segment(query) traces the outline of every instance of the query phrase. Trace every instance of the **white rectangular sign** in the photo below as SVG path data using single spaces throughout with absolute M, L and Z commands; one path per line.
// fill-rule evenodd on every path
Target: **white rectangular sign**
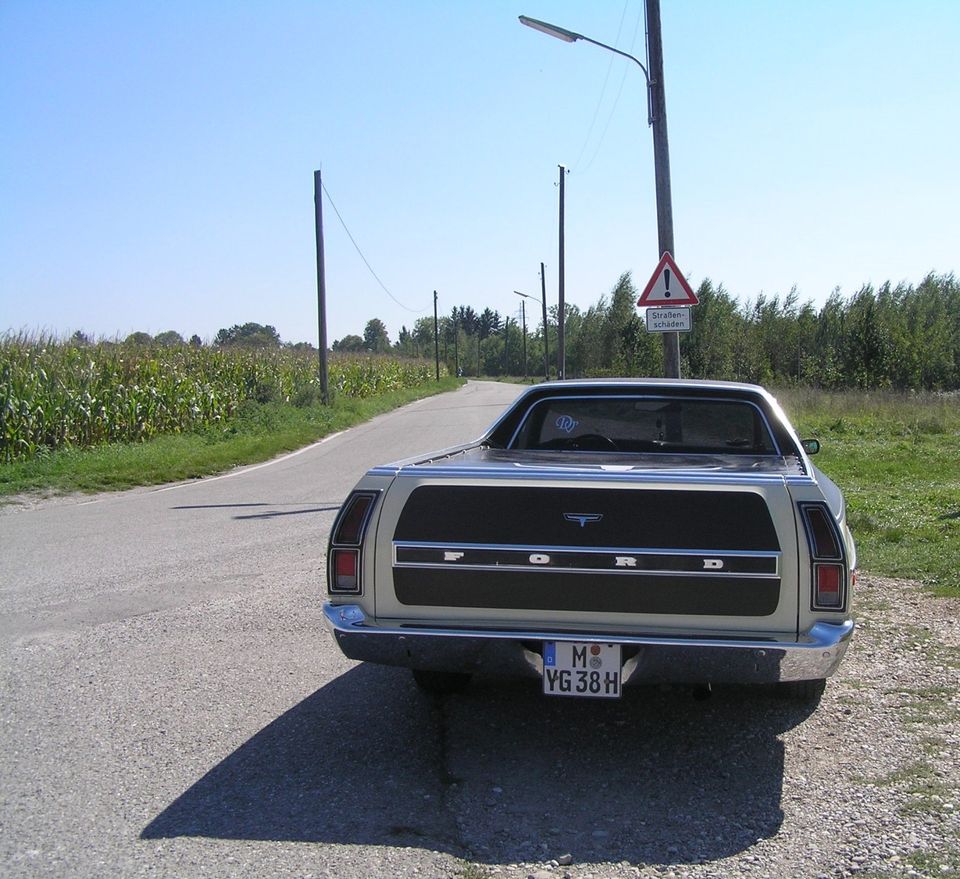
M 648 332 L 689 332 L 692 328 L 691 309 L 686 307 L 678 307 L 676 308 L 647 308 L 646 313 L 646 328 Z

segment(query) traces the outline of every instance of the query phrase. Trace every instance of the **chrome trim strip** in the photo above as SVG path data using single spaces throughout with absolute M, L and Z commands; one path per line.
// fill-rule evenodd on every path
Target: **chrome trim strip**
M 718 556 L 744 558 L 779 558 L 783 553 L 776 551 L 723 550 L 697 548 L 693 549 L 685 549 L 666 547 L 605 547 L 601 548 L 578 545 L 542 545 L 451 543 L 428 541 L 394 541 L 394 547 L 447 550 L 480 549 L 539 552 L 546 551 L 562 551 L 586 553 L 647 554 L 668 555 L 703 556 L 714 557 Z
M 669 484 L 701 484 L 782 485 L 813 486 L 818 483 L 812 476 L 799 474 L 758 474 L 745 471 L 722 472 L 702 470 L 643 469 L 632 467 L 626 470 L 589 469 L 582 464 L 566 467 L 513 463 L 509 469 L 502 466 L 446 467 L 423 464 L 400 465 L 384 465 L 372 468 L 366 474 L 379 477 L 452 478 L 456 477 L 506 480 L 539 479 L 554 481 L 590 481 L 623 483 L 658 482 Z
M 642 482 L 700 485 L 710 484 L 783 485 L 785 481 L 785 474 L 761 474 L 742 472 L 721 473 L 714 471 L 681 471 L 662 469 L 632 469 L 628 471 L 590 470 L 583 467 L 555 467 L 514 463 L 509 469 L 498 466 L 448 467 L 424 465 L 399 469 L 380 467 L 368 471 L 368 475 L 404 478 L 455 478 L 521 480 L 540 479 L 553 482 L 557 481 L 633 483 Z M 814 480 L 805 479 L 801 484 L 812 485 Z
M 660 577 L 675 577 L 721 579 L 725 578 L 774 580 L 780 577 L 775 573 L 745 573 L 707 570 L 699 571 L 684 571 L 655 569 L 554 567 L 533 565 L 479 565 L 448 563 L 406 563 L 394 564 L 399 569 L 462 571 L 511 572 L 532 572 L 542 574 L 589 574 L 619 576 L 630 576 L 637 578 L 653 576 Z
M 641 576 L 648 575 L 666 576 L 727 577 L 772 579 L 781 577 L 782 551 L 727 551 L 687 549 L 559 546 L 449 543 L 420 541 L 395 541 L 392 545 L 392 566 L 396 568 L 501 571 L 538 571 L 542 573 L 592 573 Z M 608 556 L 620 555 L 638 557 L 663 556 L 681 556 L 687 558 L 732 559 L 755 559 L 774 560 L 774 570 L 766 572 L 740 572 L 711 569 L 685 571 L 638 568 L 607 568 L 553 567 L 536 565 L 496 564 L 475 564 L 455 562 L 420 562 L 400 561 L 397 554 L 399 549 L 413 549 L 460 552 L 466 551 L 514 552 Z

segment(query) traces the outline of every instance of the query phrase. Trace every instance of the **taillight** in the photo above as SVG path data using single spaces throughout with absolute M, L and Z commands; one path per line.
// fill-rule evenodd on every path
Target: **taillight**
M 815 606 L 831 609 L 842 609 L 844 570 L 841 565 L 814 563 L 814 602 Z
M 358 550 L 342 549 L 335 549 L 331 551 L 332 559 L 332 566 L 334 574 L 331 591 L 342 592 L 358 592 Z
M 843 541 L 837 525 L 827 506 L 821 503 L 801 503 L 799 506 L 804 525 L 811 556 L 812 610 L 843 610 L 846 604 L 847 570 Z
M 362 590 L 360 560 L 363 540 L 378 493 L 370 491 L 359 491 L 352 494 L 342 506 L 332 529 L 328 557 L 328 591 L 332 594 L 359 594 Z

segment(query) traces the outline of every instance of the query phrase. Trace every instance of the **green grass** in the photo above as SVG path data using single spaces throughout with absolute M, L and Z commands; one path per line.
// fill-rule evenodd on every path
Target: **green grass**
M 871 573 L 917 579 L 938 595 L 960 597 L 960 398 L 956 395 L 919 395 L 867 393 L 819 394 L 805 391 L 780 394 L 781 401 L 803 437 L 817 437 L 824 447 L 814 462 L 843 489 L 848 505 L 848 520 L 857 542 L 860 568 Z
M 925 877 L 932 879 L 947 879 L 947 877 L 956 877 L 960 872 L 960 847 L 953 847 L 949 850 L 929 851 L 919 851 L 907 858 L 907 863 Z
M 0 497 L 27 492 L 58 493 L 115 490 L 201 477 L 223 471 L 234 466 L 262 461 L 284 452 L 293 450 L 414 400 L 458 387 L 462 382 L 454 378 L 444 378 L 439 382 L 358 399 L 339 395 L 331 406 L 315 405 L 301 408 L 287 404 L 246 402 L 240 406 L 236 415 L 222 425 L 204 428 L 193 432 L 160 436 L 142 443 L 112 443 L 85 449 L 66 449 L 43 453 L 30 460 L 0 465 Z

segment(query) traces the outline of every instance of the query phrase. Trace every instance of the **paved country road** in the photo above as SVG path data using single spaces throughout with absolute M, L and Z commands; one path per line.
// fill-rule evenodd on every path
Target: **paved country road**
M 903 719 L 913 693 L 957 689 L 955 653 L 918 651 L 890 607 L 908 607 L 909 623 L 949 651 L 959 647 L 956 621 L 908 585 L 867 580 L 863 588 L 870 616 L 847 663 L 816 713 L 736 687 L 700 703 L 683 690 L 634 690 L 616 704 L 543 698 L 534 685 L 479 679 L 465 693 L 437 703 L 417 692 L 407 671 L 362 665 L 343 659 L 320 624 L 325 541 L 339 503 L 366 467 L 477 436 L 518 392 L 517 387 L 472 382 L 458 392 L 424 400 L 283 459 L 199 482 L 3 509 L 0 521 L 0 876 L 331 877 L 638 876 L 839 876 L 869 869 L 896 876 L 913 850 L 941 851 L 957 826 L 948 809 L 907 812 L 910 777 L 896 774 L 922 757 L 949 798 L 957 774 L 958 713 L 934 716 L 930 727 L 910 727 Z

